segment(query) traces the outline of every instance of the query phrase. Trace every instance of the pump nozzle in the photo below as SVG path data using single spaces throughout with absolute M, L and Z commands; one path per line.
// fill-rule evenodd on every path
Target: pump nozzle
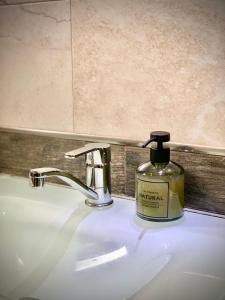
M 142 148 L 148 147 L 147 146 L 148 144 L 156 140 L 151 138 L 145 142 L 142 146 Z
M 155 131 L 151 133 L 150 138 L 150 139 L 145 142 L 142 146 L 142 148 L 145 148 L 148 144 L 152 142 L 156 142 L 157 143 L 157 147 L 155 148 L 151 148 L 150 156 L 150 160 L 153 162 L 168 162 L 170 158 L 170 152 L 169 148 L 163 148 L 163 142 L 168 142 L 170 139 L 170 134 L 169 132 L 161 131 Z
M 170 133 L 165 131 L 153 131 L 155 132 L 151 132 L 150 139 L 143 144 L 142 147 L 143 148 L 144 148 L 150 143 L 154 141 L 159 143 L 168 142 L 170 139 Z

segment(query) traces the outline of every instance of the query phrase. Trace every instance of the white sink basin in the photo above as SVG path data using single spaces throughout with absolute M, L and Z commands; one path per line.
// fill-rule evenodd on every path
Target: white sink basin
M 28 180 L 2 175 L 0 179 L 0 300 L 5 299 L 15 300 L 24 299 L 59 300 L 122 300 L 126 299 L 139 300 L 149 299 L 158 300 L 225 300 L 225 219 L 186 211 L 184 217 L 179 220 L 167 223 L 156 223 L 140 220 L 135 215 L 135 202 L 124 199 L 114 198 L 114 204 L 111 208 L 97 209 L 90 208 L 84 205 L 85 197 L 77 191 L 53 185 L 48 185 L 43 189 L 34 189 L 29 186 Z

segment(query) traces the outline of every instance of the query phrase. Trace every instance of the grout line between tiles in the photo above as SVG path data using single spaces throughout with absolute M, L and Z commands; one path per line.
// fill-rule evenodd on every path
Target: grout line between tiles
M 73 132 L 75 132 L 75 105 L 74 88 L 74 73 L 73 75 L 74 70 L 73 53 L 73 39 L 72 22 L 72 0 L 70 0 L 70 44 L 71 50 L 70 48 L 71 54 L 71 67 L 72 73 L 71 71 L 72 85 L 71 84 L 72 92 L 72 122 Z

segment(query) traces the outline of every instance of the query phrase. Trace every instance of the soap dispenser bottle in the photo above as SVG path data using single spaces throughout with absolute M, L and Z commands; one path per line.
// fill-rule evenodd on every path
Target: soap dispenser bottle
M 170 141 L 170 133 L 162 131 L 155 131 L 151 133 L 150 139 L 141 147 L 145 147 L 150 143 L 152 143 L 150 150 L 150 161 L 144 163 L 139 166 L 136 172 L 136 193 L 137 215 L 144 219 L 154 221 L 168 221 L 180 218 L 183 214 L 184 202 L 184 170 L 181 166 L 174 162 L 170 161 L 170 149 L 162 143 Z

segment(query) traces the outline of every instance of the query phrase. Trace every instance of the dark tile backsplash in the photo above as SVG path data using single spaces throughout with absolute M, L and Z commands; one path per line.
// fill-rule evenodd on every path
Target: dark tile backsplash
M 73 160 L 68 160 L 64 158 L 64 153 L 83 146 L 86 142 L 77 140 L 71 138 L 53 137 L 50 136 L 2 131 L 0 135 L 0 172 L 13 175 L 28 176 L 29 169 L 39 167 L 55 167 L 68 170 L 78 177 L 84 180 L 85 176 L 85 162 L 83 157 Z M 186 207 L 223 214 L 225 214 L 225 157 L 200 153 L 180 151 L 171 151 L 171 158 L 175 161 L 183 166 L 185 170 L 185 199 Z M 112 145 L 112 190 L 113 194 L 130 196 L 134 198 L 135 186 L 135 170 L 140 163 L 149 160 L 149 150 L 136 147 L 116 145 Z

